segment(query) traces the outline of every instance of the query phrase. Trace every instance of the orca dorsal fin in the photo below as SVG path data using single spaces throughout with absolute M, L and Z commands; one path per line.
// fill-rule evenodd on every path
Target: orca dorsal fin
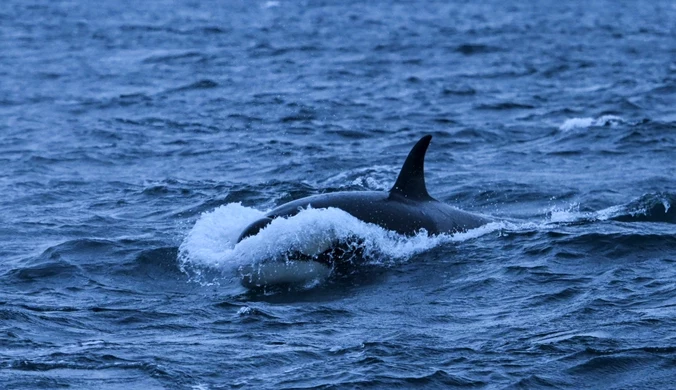
M 413 200 L 432 200 L 433 198 L 428 194 L 425 183 L 424 172 L 424 163 L 425 155 L 432 137 L 431 135 L 426 135 L 419 140 L 413 147 L 409 153 L 405 161 L 397 179 L 394 185 L 390 191 L 390 196 L 397 195 Z

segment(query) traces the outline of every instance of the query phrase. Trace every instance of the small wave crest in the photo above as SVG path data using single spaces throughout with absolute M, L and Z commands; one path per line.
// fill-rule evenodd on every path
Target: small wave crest
M 252 222 L 262 217 L 265 213 L 236 203 L 231 203 L 202 214 L 180 246 L 178 255 L 182 270 L 199 282 L 206 283 L 204 271 L 218 271 L 220 278 L 237 275 L 244 267 L 272 261 L 289 262 L 288 255 L 294 253 L 316 253 L 336 242 L 359 242 L 359 255 L 365 264 L 390 265 L 407 260 L 417 254 L 446 243 L 463 241 L 475 238 L 504 227 L 502 223 L 492 223 L 470 231 L 453 235 L 429 236 L 424 230 L 411 238 L 362 221 L 339 209 L 334 208 L 320 209 L 308 208 L 289 218 L 276 218 L 256 235 L 237 242 L 240 232 Z
M 676 200 L 676 195 L 668 193 L 654 193 L 644 195 L 637 199 L 625 204 L 612 206 L 598 211 L 580 211 L 580 205 L 577 203 L 572 204 L 567 208 L 554 208 L 548 212 L 549 223 L 574 223 L 613 220 L 623 222 L 653 222 L 676 223 L 676 208 L 672 207 Z
M 659 192 L 661 193 L 647 194 L 639 198 L 616 210 L 612 208 L 600 211 L 604 217 L 624 222 L 655 222 L 676 223 L 676 210 L 673 206 L 676 202 L 676 195 L 671 193 Z
M 623 118 L 613 115 L 606 115 L 596 118 L 587 117 L 583 118 L 575 118 L 567 119 L 561 126 L 560 124 L 559 130 L 566 132 L 576 129 L 583 129 L 591 127 L 614 126 L 626 122 Z

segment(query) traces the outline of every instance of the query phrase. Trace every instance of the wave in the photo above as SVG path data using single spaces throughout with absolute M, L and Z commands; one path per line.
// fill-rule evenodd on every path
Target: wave
M 483 44 L 477 44 L 465 43 L 459 45 L 455 47 L 454 51 L 468 56 L 478 54 L 492 53 L 497 52 L 505 50 L 500 47 L 487 45 Z
M 199 61 L 204 61 L 206 54 L 196 51 L 190 50 L 188 51 L 179 51 L 175 52 L 171 51 L 158 51 L 142 60 L 142 63 L 150 64 L 154 64 L 158 63 L 162 64 L 167 63 L 171 64 L 172 63 L 192 61 L 196 62 Z
M 505 102 L 490 103 L 486 103 L 478 105 L 477 108 L 479 110 L 505 110 L 528 109 L 532 109 L 536 108 L 535 106 L 530 104 L 510 101 L 503 101 Z
M 59 285 L 70 283 L 78 284 L 86 279 L 86 273 L 83 267 L 83 259 L 98 256 L 105 252 L 109 252 L 114 246 L 112 242 L 104 240 L 84 239 L 77 239 L 58 244 L 48 248 L 36 257 L 27 259 L 21 266 L 8 271 L 6 275 L 12 278 L 18 283 L 30 283 L 37 282 L 41 285 L 52 283 Z
M 560 124 L 559 130 L 564 131 L 570 131 L 576 129 L 581 129 L 592 127 L 615 126 L 622 123 L 626 123 L 624 119 L 618 116 L 612 115 L 606 115 L 596 118 L 587 117 L 581 118 L 575 118 L 567 119 L 561 126 Z
M 174 88 L 168 89 L 163 93 L 168 93 L 181 92 L 195 90 L 199 90 L 210 89 L 214 88 L 219 87 L 219 83 L 210 79 L 202 79 L 195 82 Z
M 609 210 L 602 210 L 601 213 L 609 215 L 609 219 L 625 222 L 655 222 L 676 223 L 676 207 L 672 207 L 676 202 L 676 194 L 666 193 L 654 193 L 645 195 L 621 207 L 617 211 L 613 209 Z
M 660 222 L 673 224 L 676 223 L 676 207 L 672 207 L 676 202 L 676 194 L 661 192 L 659 193 L 646 194 L 626 204 L 613 206 L 598 211 L 586 212 L 579 211 L 579 204 L 574 204 L 566 210 L 558 209 L 551 210 L 548 216 L 551 223 L 575 223 L 612 220 L 622 222 Z

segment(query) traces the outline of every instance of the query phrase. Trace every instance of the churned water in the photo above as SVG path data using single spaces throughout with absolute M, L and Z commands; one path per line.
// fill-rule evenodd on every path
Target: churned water
M 409 1 L 62 1 L 6 0 L 0 10 L 0 387 L 4 389 L 75 388 L 117 389 L 448 388 L 671 388 L 676 376 L 676 12 L 674 1 Z M 427 184 L 432 196 L 462 209 L 491 216 L 496 222 L 455 236 L 405 238 L 361 222 L 338 210 L 306 210 L 235 246 L 240 230 L 267 210 L 292 199 L 330 191 L 388 190 L 410 148 L 424 133 L 434 135 L 427 157 Z M 351 271 L 299 288 L 246 290 L 237 271 L 266 255 L 327 237 L 360 236 L 372 257 Z

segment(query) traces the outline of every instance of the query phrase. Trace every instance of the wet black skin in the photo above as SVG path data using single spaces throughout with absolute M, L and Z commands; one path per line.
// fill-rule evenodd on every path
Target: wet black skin
M 432 136 L 427 136 L 422 138 L 411 150 L 395 184 L 390 191 L 339 192 L 316 195 L 299 199 L 282 205 L 267 213 L 265 217 L 258 220 L 248 226 L 239 237 L 238 242 L 245 238 L 256 234 L 275 218 L 292 216 L 309 207 L 317 209 L 333 207 L 344 211 L 364 222 L 371 223 L 404 235 L 414 235 L 423 229 L 430 235 L 461 232 L 478 227 L 491 221 L 487 218 L 463 211 L 436 200 L 427 193 L 424 178 L 424 157 Z

